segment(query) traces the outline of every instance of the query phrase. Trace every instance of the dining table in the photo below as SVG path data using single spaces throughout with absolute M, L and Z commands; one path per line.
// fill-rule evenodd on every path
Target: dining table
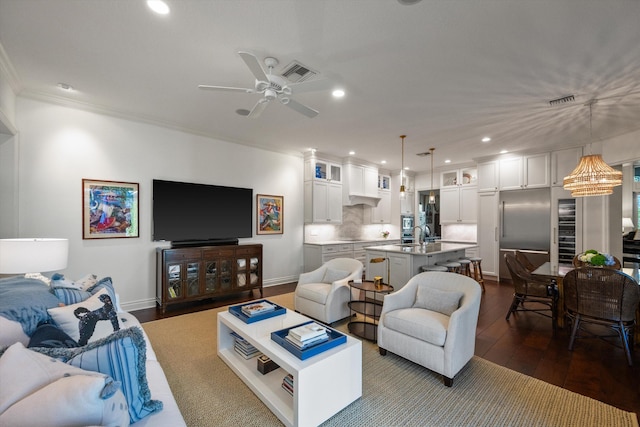
M 546 262 L 541 265 L 531 272 L 532 275 L 544 280 L 555 280 L 558 288 L 558 305 L 557 326 L 561 328 L 564 327 L 565 320 L 564 297 L 562 282 L 565 275 L 570 271 L 574 269 L 574 266 L 570 264 L 562 264 L 554 265 L 550 262 Z M 640 271 L 637 266 L 633 268 L 622 268 L 621 271 L 630 276 L 635 280 L 636 284 L 640 285 Z M 636 317 L 635 340 L 636 344 L 640 344 L 640 305 L 636 310 Z

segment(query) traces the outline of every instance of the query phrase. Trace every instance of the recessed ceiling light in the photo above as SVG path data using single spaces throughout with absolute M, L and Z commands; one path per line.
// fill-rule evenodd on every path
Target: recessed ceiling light
M 451 163 L 451 160 L 450 159 L 446 159 L 444 162 L 444 163 L 448 163 L 446 164 Z
M 387 163 L 386 160 L 382 160 L 381 163 L 382 164 L 386 164 Z
M 502 150 L 501 149 L 500 154 L 504 154 L 508 153 L 508 150 Z
M 355 155 L 355 151 L 349 151 L 349 155 Z
M 345 91 L 341 89 L 337 89 L 332 92 L 333 97 L 337 98 L 341 98 L 345 96 Z
M 147 4 L 149 8 L 153 11 L 158 14 L 165 15 L 169 13 L 170 11 L 169 7 L 164 1 L 160 0 L 147 0 Z
M 489 137 L 483 137 L 482 140 L 482 142 L 490 142 L 491 140 L 491 138 Z
M 406 167 L 405 165 L 404 170 L 409 170 L 410 169 L 407 165 Z
M 73 91 L 73 87 L 71 85 L 64 83 L 58 83 L 57 86 L 62 90 L 70 92 Z

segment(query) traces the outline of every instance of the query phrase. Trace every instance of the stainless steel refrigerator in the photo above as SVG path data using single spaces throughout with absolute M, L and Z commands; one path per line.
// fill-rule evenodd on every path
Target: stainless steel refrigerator
M 549 188 L 540 188 L 500 192 L 500 253 L 499 276 L 500 280 L 512 280 L 504 259 L 504 253 L 519 250 L 525 254 L 535 266 L 550 260 L 550 237 L 551 203 Z

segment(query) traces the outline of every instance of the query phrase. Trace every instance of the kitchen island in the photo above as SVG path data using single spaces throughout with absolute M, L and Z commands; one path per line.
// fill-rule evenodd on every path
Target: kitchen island
M 440 262 L 457 259 L 465 256 L 465 250 L 477 248 L 477 244 L 468 244 L 436 242 L 432 242 L 425 245 L 413 244 L 396 244 L 365 247 L 366 257 L 366 280 L 372 280 L 376 276 L 383 276 L 383 282 L 392 285 L 396 291 L 403 287 L 412 277 L 420 272 L 420 267 L 426 265 L 430 266 Z M 370 264 L 371 258 L 387 258 L 386 262 Z

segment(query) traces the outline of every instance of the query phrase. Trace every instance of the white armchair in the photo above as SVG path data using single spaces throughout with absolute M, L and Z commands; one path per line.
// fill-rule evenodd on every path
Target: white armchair
M 350 316 L 350 311 L 347 304 L 350 299 L 350 289 L 348 285 L 348 281 L 362 278 L 363 264 L 358 260 L 350 258 L 336 258 L 329 261 L 314 271 L 301 274 L 295 291 L 294 303 L 296 311 L 325 323 L 329 324 Z
M 380 354 L 384 356 L 387 350 L 442 375 L 446 386 L 452 386 L 454 377 L 474 355 L 476 330 L 481 296 L 481 287 L 475 280 L 461 274 L 445 272 L 425 272 L 412 277 L 406 285 L 396 292 L 385 296 L 378 329 L 378 343 Z

